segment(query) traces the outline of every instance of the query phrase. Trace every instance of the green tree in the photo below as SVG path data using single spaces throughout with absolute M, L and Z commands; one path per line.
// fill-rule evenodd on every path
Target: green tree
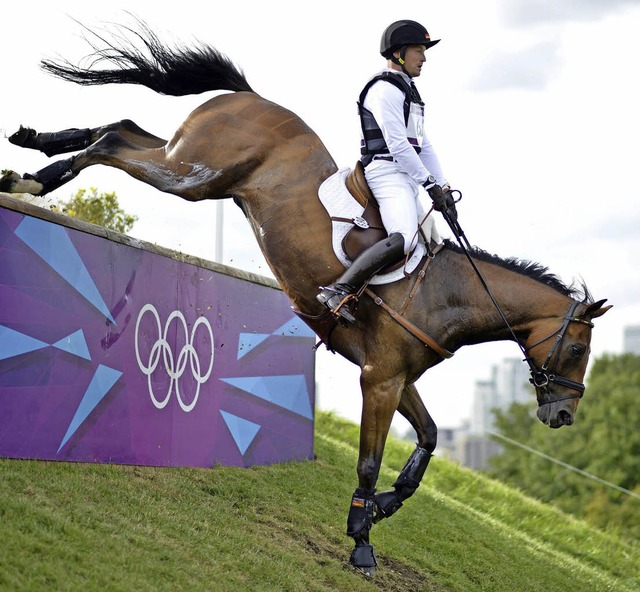
M 115 192 L 99 194 L 96 188 L 91 188 L 88 193 L 86 189 L 80 189 L 67 201 L 60 201 L 52 209 L 62 212 L 69 216 L 107 228 L 123 234 L 130 230 L 138 219 L 136 215 L 130 215 L 120 208 L 117 196 Z
M 638 494 L 640 489 L 640 413 L 640 355 L 606 355 L 596 360 L 588 377 L 586 394 L 580 405 L 574 427 L 552 430 L 532 419 L 536 408 L 523 405 L 513 405 L 509 410 L 496 412 L 496 428 L 499 433 L 577 468 Z M 636 537 L 640 531 L 640 499 L 623 493 L 512 445 L 505 444 L 502 453 L 492 459 L 490 473 L 498 478 L 517 486 L 532 495 L 601 526 L 614 526 Z

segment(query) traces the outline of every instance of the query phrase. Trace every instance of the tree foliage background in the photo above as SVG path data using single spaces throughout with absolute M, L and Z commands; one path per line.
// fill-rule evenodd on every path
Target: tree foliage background
M 101 226 L 120 233 L 124 234 L 131 230 L 137 220 L 137 216 L 128 214 L 120 208 L 116 192 L 104 193 L 99 193 L 95 187 L 89 190 L 80 189 L 67 201 L 59 201 L 52 209 L 66 214 L 72 217 Z
M 625 354 L 621 355 L 606 355 L 595 360 L 587 381 L 587 391 L 580 405 L 574 427 L 551 430 L 535 419 L 535 407 L 515 403 L 508 411 L 496 411 L 496 428 L 499 433 L 566 463 L 640 495 L 640 356 Z M 491 460 L 490 474 L 518 487 L 543 501 L 554 504 L 601 527 L 612 528 L 631 538 L 640 539 L 640 499 L 604 485 L 543 458 L 506 443 L 502 453 Z

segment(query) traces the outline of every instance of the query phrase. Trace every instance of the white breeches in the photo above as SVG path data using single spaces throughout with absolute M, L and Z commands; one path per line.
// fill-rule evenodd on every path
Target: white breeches
M 379 204 L 382 221 L 388 234 L 399 233 L 403 235 L 405 254 L 414 248 L 418 239 L 418 223 L 424 219 L 425 212 L 419 199 L 421 188 L 408 174 L 401 171 L 396 163 L 378 159 L 365 168 L 365 176 L 371 190 Z

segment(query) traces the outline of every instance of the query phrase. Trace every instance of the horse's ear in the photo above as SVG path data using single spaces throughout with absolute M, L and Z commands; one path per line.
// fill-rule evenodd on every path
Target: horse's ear
M 586 318 L 593 319 L 601 316 L 607 312 L 607 311 L 613 307 L 610 305 L 603 307 L 603 305 L 608 299 L 603 299 L 589 305 L 584 312 L 582 316 Z

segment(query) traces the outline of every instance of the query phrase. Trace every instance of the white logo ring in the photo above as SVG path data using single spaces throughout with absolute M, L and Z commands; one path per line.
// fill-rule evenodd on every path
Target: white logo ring
M 161 409 L 167 405 L 170 399 L 174 384 L 176 388 L 176 394 L 180 407 L 186 412 L 190 412 L 194 407 L 197 401 L 201 385 L 208 380 L 212 372 L 214 360 L 214 338 L 212 329 L 210 324 L 204 316 L 198 317 L 192 328 L 190 337 L 188 331 L 188 326 L 183 314 L 177 310 L 171 312 L 162 330 L 159 314 L 153 304 L 146 304 L 140 311 L 136 322 L 135 339 L 135 349 L 137 361 L 140 369 L 147 377 L 150 397 L 155 407 Z M 139 344 L 139 330 L 141 319 L 149 311 L 155 319 L 158 338 L 152 347 L 149 356 L 148 364 L 144 364 L 140 357 Z M 194 346 L 195 335 L 200 324 L 207 329 L 211 346 L 209 365 L 206 373 L 202 376 L 200 359 Z M 151 377 L 159 362 L 161 351 L 165 369 L 170 379 L 169 389 L 163 399 L 157 400 L 151 381 Z M 176 360 L 172 349 L 167 340 L 169 328 L 173 319 L 178 319 L 183 327 L 185 345 L 181 348 Z M 192 375 L 197 384 L 195 395 L 189 405 L 184 402 L 180 393 L 179 381 L 186 369 L 188 360 Z

